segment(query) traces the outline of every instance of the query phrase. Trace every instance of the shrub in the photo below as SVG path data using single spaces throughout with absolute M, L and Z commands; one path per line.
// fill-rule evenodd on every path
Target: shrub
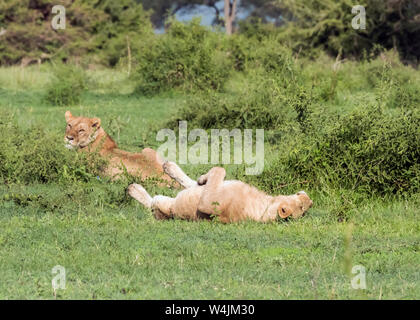
M 302 87 L 298 86 L 295 88 L 285 88 L 275 80 L 258 74 L 254 74 L 251 81 L 235 94 L 230 96 L 213 92 L 194 96 L 188 99 L 185 106 L 179 110 L 177 115 L 167 125 L 175 128 L 180 120 L 186 120 L 191 124 L 197 127 L 206 129 L 215 128 L 263 128 L 267 130 L 276 130 L 280 131 L 284 130 L 289 126 L 298 126 L 296 120 L 299 120 L 299 124 L 304 127 L 308 121 L 307 116 L 311 102 L 309 94 Z
M 400 65 L 401 64 L 392 67 L 390 62 L 384 61 L 381 72 L 376 84 L 378 99 L 384 105 L 390 108 L 395 108 L 399 107 L 404 109 L 417 108 L 420 103 L 420 90 L 416 82 L 417 80 L 412 78 L 410 72 L 406 72 L 406 68 Z
M 275 190 L 277 185 L 300 181 L 310 184 L 315 187 L 322 188 L 330 187 L 351 189 L 370 194 L 399 194 L 407 192 L 414 193 L 419 191 L 420 185 L 420 114 L 418 110 L 410 111 L 399 110 L 392 114 L 386 113 L 379 107 L 361 107 L 350 114 L 340 117 L 323 131 L 320 127 L 293 146 L 290 152 L 280 156 L 277 161 L 261 177 L 262 184 Z
M 255 66 L 263 68 L 266 72 L 274 74 L 281 77 L 280 81 L 289 81 L 294 79 L 296 73 L 295 66 L 290 50 L 287 49 L 279 44 L 276 39 L 267 38 L 258 46 L 254 48 L 252 56 L 254 61 Z
M 225 45 L 225 49 L 228 53 L 228 57 L 232 62 L 233 68 L 238 71 L 245 71 L 248 67 L 249 61 L 250 63 L 252 48 L 259 43 L 246 38 L 243 36 L 234 34 L 227 39 L 227 43 Z
M 399 86 L 395 87 L 389 99 L 388 104 L 389 107 L 399 107 L 405 109 L 413 109 L 416 107 L 420 106 L 420 91 L 419 87 L 412 84 L 408 84 L 404 86 Z
M 76 104 L 80 102 L 80 96 L 87 87 L 87 78 L 84 70 L 79 67 L 61 64 L 54 66 L 53 78 L 48 86 L 45 98 L 51 104 L 60 106 Z
M 264 23 L 261 18 L 255 17 L 248 17 L 248 18 L 239 22 L 239 34 L 240 34 L 247 38 L 247 40 L 252 39 L 256 39 L 260 41 L 271 36 L 275 36 L 278 32 L 278 30 L 274 24 L 270 23 Z
M 280 81 L 284 81 L 289 82 L 292 78 L 294 81 L 297 73 L 291 51 L 282 45 L 275 36 L 272 36 L 258 40 L 255 38 L 247 38 L 241 35 L 233 35 L 228 40 L 227 47 L 228 55 L 232 61 L 232 63 L 236 70 L 241 71 L 250 71 L 254 69 L 259 69 Z
M 225 66 L 229 59 L 225 59 L 224 54 L 216 48 L 217 44 L 216 37 L 221 35 L 216 34 L 212 34 L 210 30 L 200 25 L 199 20 L 195 19 L 188 24 L 173 21 L 167 33 L 155 39 L 144 50 L 140 51 L 137 58 L 138 66 L 134 78 L 137 83 L 137 92 L 148 95 L 170 90 L 171 89 L 180 89 L 186 91 L 204 90 L 213 89 L 218 90 L 222 89 L 229 74 L 230 66 Z

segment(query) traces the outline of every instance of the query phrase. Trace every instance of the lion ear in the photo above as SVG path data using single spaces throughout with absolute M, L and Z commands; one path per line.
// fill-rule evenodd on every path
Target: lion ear
M 291 209 L 288 205 L 282 204 L 280 204 L 277 210 L 280 217 L 284 219 L 291 215 L 292 214 L 292 210 Z
M 98 118 L 94 118 L 90 121 L 92 122 L 92 127 L 97 128 L 99 128 L 101 124 L 101 120 Z
M 66 123 L 67 122 L 69 122 L 73 116 L 72 115 L 70 111 L 66 111 L 65 114 Z

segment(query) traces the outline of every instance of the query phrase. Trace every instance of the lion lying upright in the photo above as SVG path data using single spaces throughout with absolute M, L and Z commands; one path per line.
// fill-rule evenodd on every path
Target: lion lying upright
M 206 174 L 201 176 L 196 183 L 191 179 L 173 162 L 166 162 L 163 167 L 166 173 L 173 178 L 186 189 L 182 191 L 174 198 L 159 195 L 152 198 L 141 185 L 135 184 L 129 185 L 128 194 L 148 208 L 153 208 L 156 219 L 166 219 L 175 217 L 189 220 L 210 219 L 214 216 L 218 216 L 221 222 L 226 223 L 247 220 L 253 220 L 262 222 L 273 221 L 278 217 L 285 218 L 289 217 L 300 218 L 312 205 L 312 201 L 306 193 L 302 191 L 293 195 L 272 197 L 243 182 L 234 180 L 228 181 L 224 180 L 226 173 L 224 168 L 214 167 Z
M 142 180 L 151 177 L 156 177 L 168 182 L 174 182 L 169 176 L 163 172 L 163 161 L 154 149 L 147 148 L 143 149 L 141 153 L 132 153 L 118 149 L 116 144 L 112 138 L 107 134 L 101 126 L 101 120 L 98 118 L 76 117 L 72 115 L 70 111 L 66 111 L 65 116 L 67 124 L 64 140 L 67 148 L 72 149 L 89 152 L 96 152 L 110 162 L 105 170 L 104 174 L 112 178 L 118 178 L 125 170 L 130 174 L 136 176 L 140 176 Z

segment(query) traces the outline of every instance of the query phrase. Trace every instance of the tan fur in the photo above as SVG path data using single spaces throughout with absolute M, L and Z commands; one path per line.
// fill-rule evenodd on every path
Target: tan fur
M 152 208 L 156 218 L 161 219 L 176 217 L 183 219 L 196 220 L 204 218 L 210 219 L 213 215 L 219 217 L 220 221 L 226 223 L 247 220 L 253 220 L 263 222 L 273 221 L 278 217 L 285 218 L 289 217 L 300 218 L 312 205 L 312 201 L 306 193 L 302 191 L 296 194 L 287 196 L 280 195 L 275 197 L 270 196 L 259 190 L 247 184 L 237 180 L 225 181 L 225 169 L 218 167 L 214 167 L 206 174 L 200 177 L 197 183 L 190 183 L 190 180 L 174 162 L 168 162 L 164 164 L 164 171 L 180 183 L 184 181 L 189 181 L 189 185 L 182 185 L 188 189 L 180 191 L 175 198 L 160 196 L 150 197 L 144 188 L 136 184 L 130 185 L 128 191 L 131 196 L 147 207 Z
M 168 175 L 164 173 L 162 167 L 163 161 L 154 149 L 147 148 L 143 149 L 141 153 L 132 153 L 118 149 L 116 144 L 112 138 L 107 134 L 101 126 L 101 120 L 98 118 L 76 117 L 67 110 L 65 117 L 67 123 L 65 136 L 64 139 L 66 147 L 70 149 L 74 149 L 85 152 L 95 152 L 110 161 L 104 173 L 114 179 L 119 177 L 126 169 L 129 174 L 136 176 L 140 176 L 143 180 L 150 177 L 157 177 L 169 182 L 173 181 Z

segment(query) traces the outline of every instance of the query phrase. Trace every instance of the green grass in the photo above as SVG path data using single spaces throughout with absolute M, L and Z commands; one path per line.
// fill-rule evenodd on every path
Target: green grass
M 261 224 L 250 222 L 226 225 L 215 222 L 156 221 L 151 213 L 126 195 L 124 182 L 113 183 L 103 180 L 66 186 L 61 184 L 3 185 L 0 189 L 0 299 L 54 299 L 51 283 L 53 276 L 50 270 L 56 265 L 65 266 L 67 275 L 66 289 L 57 291 L 56 298 L 65 299 L 354 299 L 419 299 L 420 198 L 416 195 L 405 199 L 369 199 L 352 206 L 346 219 L 340 219 L 337 210 L 353 200 L 339 190 L 331 194 L 308 190 L 315 204 L 305 217 L 296 221 Z M 130 96 L 132 88 L 123 73 L 109 70 L 89 71 L 96 85 L 83 95 L 79 105 L 66 107 L 50 106 L 43 100 L 44 88 L 51 76 L 46 66 L 26 68 L 0 68 L 0 108 L 11 111 L 19 125 L 26 128 L 41 122 L 48 130 L 65 133 L 64 111 L 68 109 L 74 114 L 101 117 L 103 126 L 124 149 L 135 151 L 145 146 L 158 146 L 150 133 L 152 128 L 166 122 L 189 97 L 179 94 L 168 94 L 150 98 Z M 350 98 L 351 92 L 340 92 L 336 100 L 324 105 L 330 113 L 340 108 L 350 110 L 362 100 L 373 95 L 359 87 L 356 100 Z M 366 267 L 366 290 L 351 289 L 351 276 L 348 271 L 354 264 Z M 186 165 L 184 169 L 195 178 L 209 167 Z M 38 201 L 13 201 L 13 194 L 34 195 Z M 268 164 L 279 146 L 266 146 L 266 160 Z M 173 190 L 160 190 L 154 186 L 152 193 L 174 194 Z M 228 176 L 234 176 L 234 168 L 229 167 Z M 236 86 L 234 82 L 227 85 L 229 91 Z

